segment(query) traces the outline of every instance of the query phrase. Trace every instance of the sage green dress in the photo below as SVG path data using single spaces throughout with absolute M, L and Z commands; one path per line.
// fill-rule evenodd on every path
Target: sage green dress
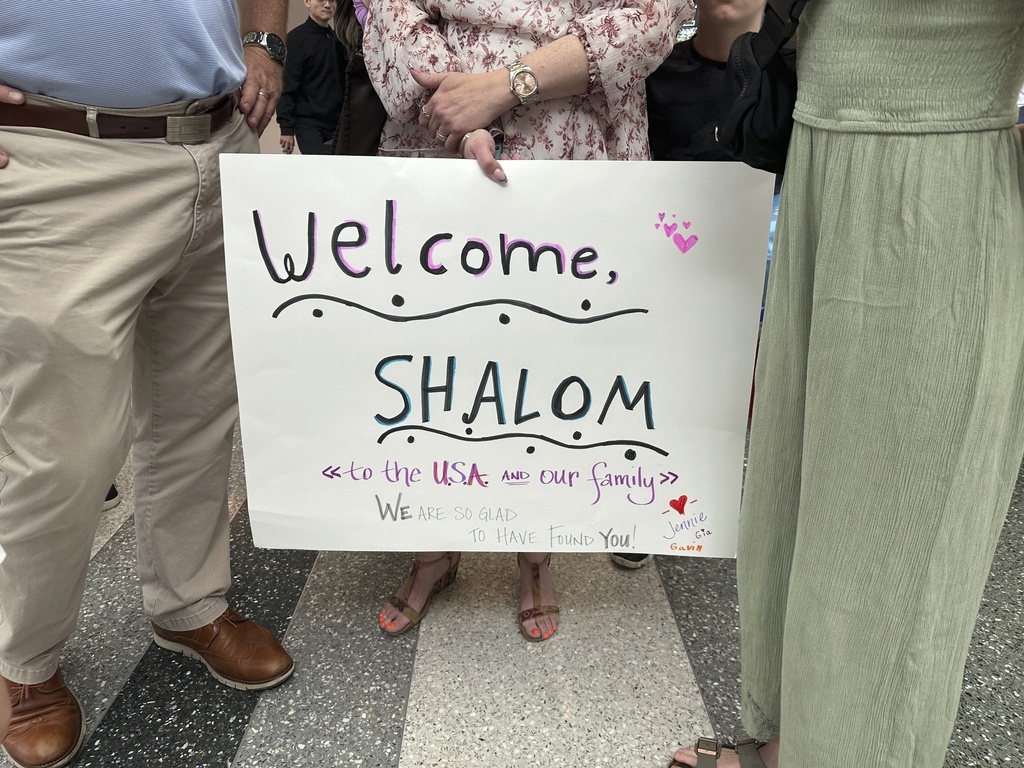
M 781 768 L 937 768 L 942 765 L 957 709 L 966 654 L 992 557 L 1024 451 L 1024 154 L 1016 128 L 1016 97 L 1024 80 L 1024 0 L 809 0 L 799 29 L 799 98 L 780 211 L 760 352 L 739 551 L 744 725 L 756 739 L 782 738 Z

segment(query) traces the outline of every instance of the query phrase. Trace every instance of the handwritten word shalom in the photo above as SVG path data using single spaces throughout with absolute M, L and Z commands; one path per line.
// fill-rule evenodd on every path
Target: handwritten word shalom
M 383 230 L 380 240 L 383 250 L 373 259 L 361 251 L 370 244 L 370 230 L 366 223 L 354 220 L 345 220 L 335 226 L 331 235 L 329 251 L 337 268 L 349 278 L 366 278 L 373 270 L 371 260 L 378 260 L 390 275 L 397 275 L 407 263 L 416 263 L 425 274 L 437 277 L 446 274 L 450 267 L 474 276 L 481 276 L 496 267 L 504 277 L 512 274 L 514 260 L 520 260 L 530 272 L 538 272 L 543 262 L 551 265 L 558 275 L 568 274 L 575 279 L 587 280 L 598 276 L 595 266 L 600 254 L 591 246 L 585 245 L 572 249 L 556 243 L 535 244 L 526 239 L 498 233 L 496 247 L 481 237 L 469 237 L 460 243 L 454 242 L 453 232 L 432 233 L 412 249 L 415 256 L 404 263 L 398 251 L 398 225 L 395 200 L 386 200 Z M 271 279 L 276 283 L 301 282 L 310 277 L 318 257 L 318 219 L 316 212 L 308 211 L 305 261 L 300 266 L 290 251 L 282 254 L 277 265 L 268 245 L 267 228 L 259 211 L 253 210 L 253 219 L 257 243 L 265 266 Z M 613 270 L 609 275 L 609 284 L 618 278 Z
M 375 413 L 377 423 L 388 426 L 404 422 L 415 413 L 410 390 L 418 394 L 419 422 L 425 424 L 431 421 L 431 396 L 443 396 L 443 412 L 452 412 L 455 393 L 457 362 L 456 356 L 448 356 L 442 375 L 434 374 L 433 357 L 425 355 L 417 367 L 412 355 L 391 355 L 380 360 L 375 369 L 375 376 L 380 383 L 401 396 L 401 406 L 392 414 Z M 485 405 L 493 406 L 495 422 L 500 425 L 507 425 L 509 416 L 507 404 L 511 390 L 503 387 L 500 366 L 497 361 L 488 361 L 483 367 L 468 409 L 464 411 L 464 422 L 472 425 Z M 591 386 L 579 376 L 571 375 L 562 379 L 553 389 L 544 406 L 552 416 L 561 421 L 575 421 L 585 418 L 591 410 L 594 401 Z M 611 407 L 617 403 L 631 412 L 642 404 L 642 412 L 647 430 L 655 429 L 650 382 L 645 380 L 635 389 L 636 395 L 631 397 L 625 376 L 617 375 L 610 385 L 597 419 L 597 424 L 603 424 Z M 513 423 L 519 425 L 541 416 L 528 402 L 529 369 L 520 367 L 515 387 Z

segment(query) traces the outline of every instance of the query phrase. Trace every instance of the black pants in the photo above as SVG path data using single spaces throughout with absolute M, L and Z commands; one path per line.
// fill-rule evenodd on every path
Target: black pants
M 315 125 L 296 125 L 294 132 L 295 139 L 300 151 L 303 155 L 326 154 L 330 151 L 328 144 L 333 135 L 333 129 L 325 129 Z

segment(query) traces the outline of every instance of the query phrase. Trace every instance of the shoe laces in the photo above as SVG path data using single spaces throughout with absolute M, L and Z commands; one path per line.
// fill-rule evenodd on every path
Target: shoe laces
M 16 686 L 11 691 L 11 705 L 13 712 L 12 725 L 18 721 L 28 718 L 36 718 L 60 711 L 69 707 L 70 703 L 67 698 L 53 696 L 58 692 L 45 693 L 39 692 L 40 684 L 15 684 Z

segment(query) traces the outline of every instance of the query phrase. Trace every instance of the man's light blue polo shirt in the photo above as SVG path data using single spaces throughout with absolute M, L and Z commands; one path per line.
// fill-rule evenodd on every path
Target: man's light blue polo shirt
M 118 107 L 142 107 L 230 93 L 240 85 L 245 75 L 235 0 L 161 0 L 145 3 L 134 0 L 55 0 L 47 4 L 32 0 L 3 0 L 0 15 L 0 83 L 28 92 L 95 106 Z

